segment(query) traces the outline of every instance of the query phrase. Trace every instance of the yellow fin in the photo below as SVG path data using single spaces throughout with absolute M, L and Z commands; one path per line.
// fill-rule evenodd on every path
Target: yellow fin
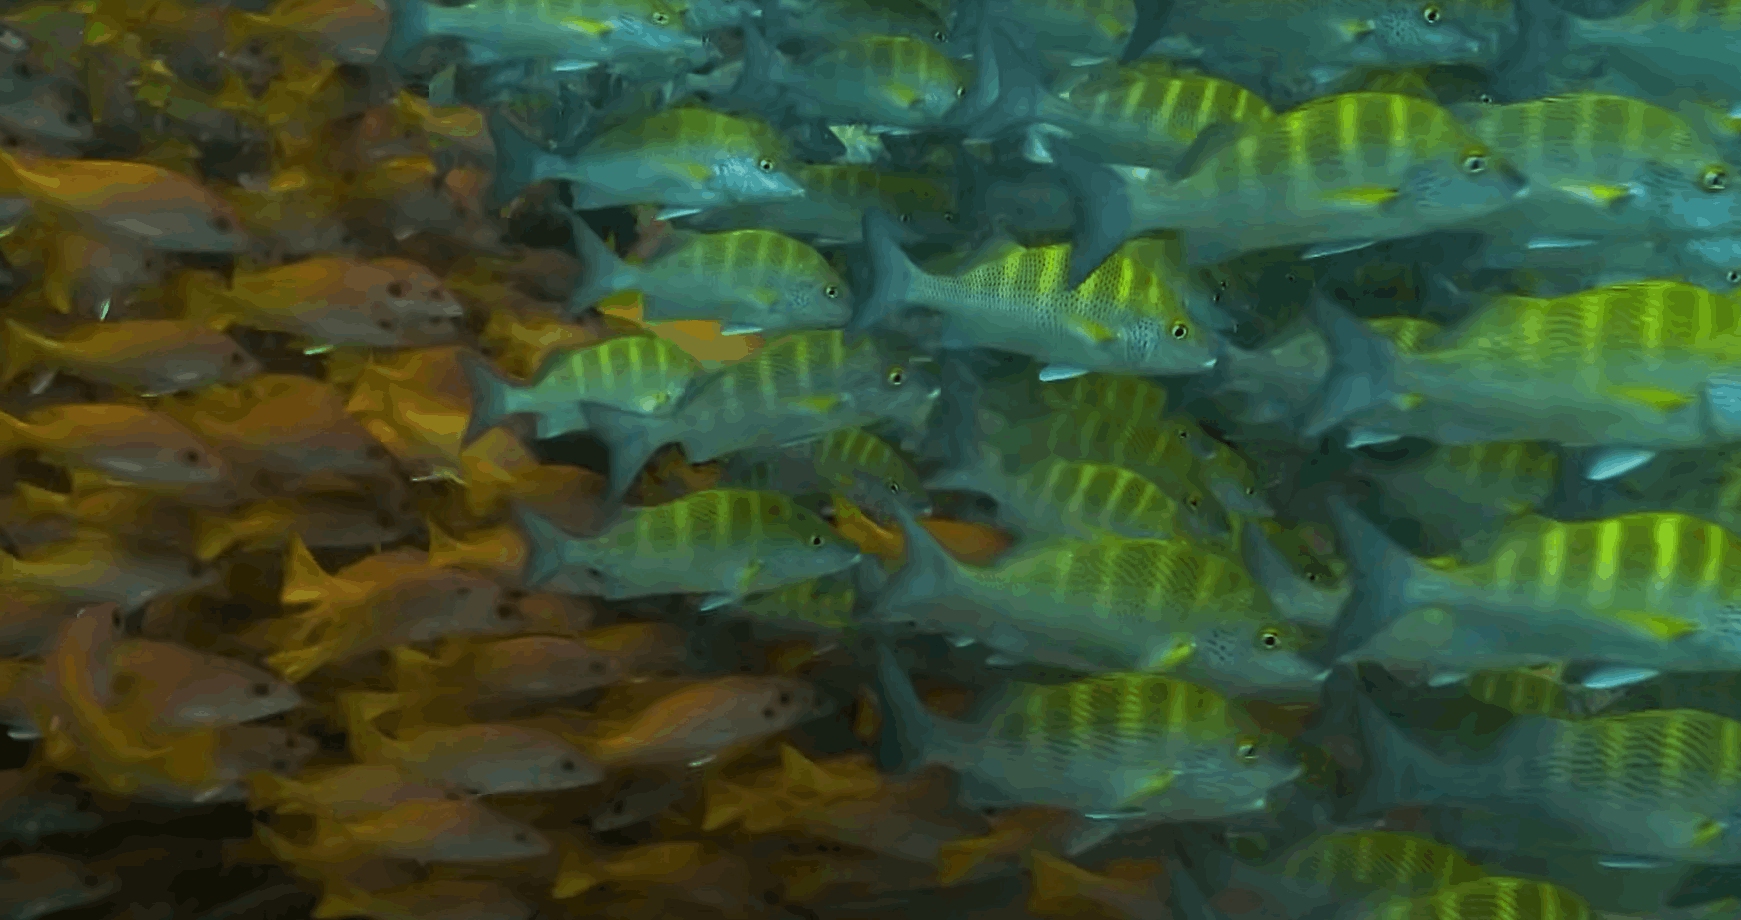
M 1400 193 L 1395 188 L 1380 186 L 1362 186 L 1340 189 L 1326 194 L 1326 199 L 1333 203 L 1363 210 L 1376 210 L 1387 205 L 1396 199 Z
M 1623 203 L 1632 197 L 1632 190 L 1626 186 L 1594 183 L 1583 183 L 1567 181 L 1553 185 L 1559 190 L 1599 207 L 1613 207 Z
M 1369 19 L 1349 19 L 1339 23 L 1338 28 L 1346 40 L 1353 41 L 1364 37 L 1375 30 L 1375 24 Z
M 318 602 L 327 598 L 332 587 L 333 579 L 320 567 L 299 535 L 292 534 L 287 551 L 285 571 L 280 603 L 292 605 Z
M 1635 627 L 1654 638 L 1665 640 L 1675 640 L 1700 630 L 1699 624 L 1685 618 L 1649 611 L 1617 611 L 1611 614 L 1612 618 Z
M 842 393 L 825 393 L 807 397 L 797 401 L 797 405 L 801 408 L 820 413 L 831 411 L 840 405 L 843 399 Z
M 701 182 L 712 176 L 712 169 L 705 164 L 678 158 L 670 158 L 665 161 L 665 166 L 670 172 L 682 175 L 692 181 Z
M 562 20 L 562 25 L 567 29 L 583 33 L 592 38 L 600 38 L 613 31 L 613 27 L 608 23 L 581 17 L 569 17 Z
M 1069 323 L 1074 332 L 1093 344 L 1103 344 L 1116 340 L 1117 334 L 1114 330 L 1096 321 L 1085 318 L 1075 318 Z
M 886 92 L 897 104 L 903 107 L 912 107 L 920 101 L 920 93 L 912 87 L 901 83 L 891 83 L 885 87 Z
M 1673 411 L 1690 404 L 1691 398 L 1685 394 L 1668 388 L 1645 386 L 1623 386 L 1612 388 L 1610 392 L 1621 399 L 1645 405 L 1661 411 Z
M 1094 885 L 1097 880 L 1096 876 L 1060 858 L 1044 852 L 1035 852 L 1030 866 L 1032 873 L 1028 911 L 1043 914 L 1063 914 L 1079 906 L 1080 891 Z

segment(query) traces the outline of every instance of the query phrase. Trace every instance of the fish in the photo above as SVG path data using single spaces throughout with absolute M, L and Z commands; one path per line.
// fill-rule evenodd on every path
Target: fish
M 340 880 L 330 882 L 316 911 L 327 916 L 362 915 L 391 920 L 440 916 L 459 904 L 469 913 L 488 912 L 487 916 L 504 920 L 530 920 L 538 915 L 538 909 L 520 898 L 504 883 L 486 880 L 432 879 L 410 885 L 380 890 L 365 891 Z
M 29 920 L 103 900 L 122 886 L 119 878 L 103 873 L 99 873 L 70 858 L 46 854 L 21 854 L 0 859 L 0 895 L 10 904 L 6 916 L 15 920 Z
M 640 117 L 602 133 L 572 157 L 540 150 L 515 128 L 493 114 L 490 123 L 498 155 L 498 174 L 489 199 L 498 204 L 514 199 L 526 186 L 545 179 L 565 179 L 578 182 L 585 191 L 573 203 L 581 210 L 632 204 L 657 204 L 665 217 L 727 205 L 778 202 L 801 198 L 805 193 L 788 155 L 788 145 L 764 122 L 682 106 Z
M 718 756 L 727 748 L 774 735 L 828 712 L 830 706 L 813 685 L 796 677 L 737 675 L 686 683 L 658 697 L 619 724 L 601 724 L 580 741 L 594 761 L 611 768 L 698 763 Z
M 1381 906 L 1381 910 L 1405 916 L 1439 919 L 1475 920 L 1510 916 L 1559 920 L 1588 920 L 1596 915 L 1595 908 L 1573 891 L 1547 882 L 1520 878 L 1491 877 L 1464 882 L 1438 891 L 1419 895 L 1400 903 L 1393 901 Z
M 82 325 L 59 337 L 52 337 L 13 320 L 6 320 L 6 364 L 0 371 L 0 380 L 9 381 L 34 368 L 44 367 L 68 372 L 94 382 L 123 387 L 150 396 L 196 389 L 214 383 L 234 383 L 262 372 L 261 363 L 229 337 L 197 325 L 176 321 L 146 320 Z
M 878 132 L 907 133 L 942 127 L 966 92 L 968 73 L 929 39 L 887 34 L 863 34 L 798 63 L 785 57 L 755 28 L 746 29 L 744 65 L 731 94 L 806 120 L 822 120 L 832 124 L 863 124 Z
M 482 433 L 509 416 L 522 413 L 534 414 L 536 436 L 546 438 L 588 429 L 587 405 L 595 405 L 637 415 L 667 415 L 675 411 L 685 393 L 703 376 L 703 366 L 685 351 L 662 337 L 645 335 L 627 335 L 576 348 L 560 348 L 550 351 L 528 380 L 519 384 L 506 379 L 485 357 L 469 351 L 460 352 L 460 363 L 473 392 L 473 408 L 467 425 L 466 444 L 474 443 Z
M 1077 222 L 1066 280 L 1084 280 L 1128 238 L 1153 229 L 1182 230 L 1192 264 L 1209 263 L 1259 249 L 1284 246 L 1319 246 L 1321 251 L 1343 251 L 1487 216 L 1507 207 L 1529 186 L 1519 167 L 1464 128 L 1442 107 L 1413 97 L 1379 93 L 1349 93 L 1315 100 L 1185 158 L 1169 171 L 1099 165 L 1060 142 L 1052 147 L 1053 159 L 1072 191 Z M 1231 228 L 1222 219 L 1231 209 L 1254 217 Z M 1337 126 L 1350 123 L 1358 128 L 1345 133 Z
M 1159 675 L 1107 672 L 1059 684 L 1010 684 L 979 709 L 971 722 L 947 720 L 930 713 L 919 700 L 906 673 L 886 643 L 878 643 L 876 674 L 885 727 L 878 758 L 903 773 L 925 763 L 942 763 L 961 774 L 963 801 L 970 806 L 1049 805 L 1092 815 L 1133 815 L 1164 803 L 1169 795 L 1208 799 L 1249 794 L 1255 799 L 1298 774 L 1298 768 L 1256 734 L 1243 731 L 1238 708 L 1211 689 Z
M 1480 807 L 1543 823 L 1563 839 L 1568 835 L 1583 848 L 1634 856 L 1733 862 L 1736 842 L 1712 816 L 1731 812 L 1735 799 L 1733 771 L 1725 768 L 1726 751 L 1741 740 L 1733 720 L 1694 710 L 1656 710 L 1567 721 L 1535 716 L 1514 718 L 1494 744 L 1493 755 L 1509 760 L 1509 767 L 1469 783 L 1479 766 L 1450 764 L 1409 737 L 1366 696 L 1357 698 L 1363 732 L 1379 770 L 1363 787 L 1357 807 L 1361 813 L 1404 802 L 1480 801 Z M 1627 752 L 1624 760 L 1609 760 L 1596 752 L 1604 749 Z M 1683 770 L 1682 764 L 1700 763 L 1699 769 Z
M 1142 374 L 1185 374 L 1205 372 L 1214 366 L 1217 336 L 1191 320 L 1174 288 L 1143 265 L 1116 256 L 1080 279 L 1067 279 L 1075 251 L 1069 246 L 1026 247 L 1002 241 L 977 254 L 960 273 L 933 275 L 916 266 L 896 245 L 890 217 L 879 212 L 866 212 L 864 234 L 873 282 L 855 306 L 851 329 L 864 330 L 893 317 L 903 304 L 923 306 L 945 314 L 945 344 L 951 347 L 990 347 L 1030 355 L 1045 362 L 1041 379 L 1065 379 L 1091 371 Z
M 910 172 L 896 172 L 862 164 L 838 163 L 814 164 L 796 164 L 791 171 L 804 192 L 802 196 L 769 203 L 720 207 L 676 218 L 681 227 L 710 232 L 750 229 L 774 231 L 810 241 L 816 245 L 856 244 L 862 240 L 863 213 L 874 207 L 895 216 L 899 222 L 898 241 L 907 244 L 948 239 L 961 235 L 961 223 L 947 176 Z
M 301 696 L 290 683 L 246 662 L 205 653 L 178 644 L 131 638 L 114 644 L 109 664 L 114 673 L 111 691 L 115 697 L 111 708 L 134 714 L 147 728 L 161 731 L 205 726 L 220 727 L 236 725 L 295 709 L 302 702 Z
M 395 689 L 417 693 L 450 693 L 482 699 L 526 701 L 559 699 L 623 680 L 629 675 L 625 661 L 604 650 L 594 648 L 581 641 L 561 637 L 536 635 L 485 641 L 453 641 L 436 655 L 426 654 L 406 645 L 394 648 L 392 677 Z
M 42 837 L 56 834 L 88 832 L 102 826 L 105 820 L 102 815 L 90 809 L 89 796 L 55 789 L 42 782 L 36 774 L 21 770 L 0 771 L 0 838 L 34 847 Z
M 337 257 L 318 257 L 280 266 L 239 271 L 226 283 L 210 272 L 182 272 L 171 284 L 187 319 L 221 330 L 237 324 L 295 335 L 314 345 L 364 345 L 378 347 L 400 347 L 440 344 L 457 340 L 461 327 L 450 310 L 409 309 L 410 298 L 392 296 L 392 291 L 410 292 L 404 281 L 388 268 Z
M 348 64 L 370 64 L 376 60 L 389 38 L 391 27 L 387 8 L 373 3 L 358 3 L 347 0 L 280 0 L 263 13 L 237 12 L 228 17 L 226 23 L 226 44 L 233 49 L 259 37 L 289 35 L 302 39 L 323 53 Z
M 0 194 L 21 196 L 36 206 L 90 229 L 142 242 L 160 251 L 234 253 L 244 250 L 250 242 L 239 216 L 226 201 L 187 176 L 149 165 L 118 161 L 54 159 L 21 160 L 0 151 Z
M 311 547 L 378 547 L 412 535 L 418 528 L 408 495 L 393 507 L 377 499 L 328 492 L 255 503 L 228 511 L 203 513 L 196 518 L 193 557 L 207 563 L 233 550 L 280 550 L 293 532 Z
M 222 456 L 193 432 L 162 413 L 130 404 L 68 404 L 37 410 L 20 419 L 0 412 L 0 445 L 11 452 L 28 446 L 57 462 L 96 470 L 111 479 L 123 482 L 194 485 L 224 481 L 229 469 Z
M 1000 656 L 1092 672 L 1106 670 L 1178 674 L 1236 695 L 1313 691 L 1328 672 L 1304 656 L 1312 648 L 1312 635 L 1281 618 L 1269 605 L 1238 560 L 1186 540 L 1130 539 L 1105 534 L 1090 540 L 1054 539 L 1019 549 L 986 568 L 967 567 L 953 557 L 909 514 L 900 512 L 899 519 L 908 558 L 874 599 L 869 616 L 872 621 L 981 641 Z
M 438 863 L 451 862 L 466 863 L 516 860 L 540 856 L 550 851 L 551 842 L 533 827 L 489 810 L 470 798 L 456 801 L 416 801 L 402 803 L 366 816 L 343 819 L 317 816 L 314 840 L 299 844 L 260 824 L 254 833 L 276 857 L 293 864 L 318 866 L 351 862 L 361 858 L 386 857 Z
M 659 0 L 633 0 L 608 4 L 573 4 L 526 10 L 503 0 L 494 0 L 452 8 L 430 8 L 413 0 L 388 0 L 386 7 L 393 27 L 383 52 L 393 58 L 402 57 L 430 38 L 459 39 L 474 60 L 492 61 L 507 57 L 545 57 L 585 64 L 625 63 L 634 58 L 650 58 L 649 65 L 669 67 L 682 62 L 697 63 L 703 48 L 700 37 L 687 30 L 683 9 Z
M 410 775 L 477 794 L 560 790 L 594 784 L 604 780 L 604 771 L 581 750 L 553 732 L 511 724 L 480 723 L 452 726 L 400 724 L 390 736 L 375 726 L 375 719 L 407 701 L 407 695 L 355 692 L 342 699 L 353 753 L 360 762 L 390 764 Z
M 568 308 L 571 316 L 618 292 L 632 289 L 639 292 L 647 321 L 704 320 L 720 322 L 724 334 L 778 334 L 799 329 L 840 327 L 850 318 L 851 293 L 836 271 L 812 248 L 792 238 L 760 229 L 679 237 L 651 259 L 635 267 L 625 263 L 577 218 L 573 223 L 577 252 L 588 267 L 588 278 L 569 295 Z
M 849 343 L 841 330 L 794 332 L 775 339 L 745 358 L 715 370 L 697 382 L 669 416 L 652 417 L 606 412 L 589 412 L 592 429 L 610 447 L 608 502 L 619 500 L 659 446 L 676 441 L 691 464 L 716 459 L 736 450 L 801 443 L 839 429 L 890 421 L 909 431 L 921 428 L 939 392 L 937 377 L 926 360 L 907 361 L 914 356 L 899 339 L 867 335 Z
M 600 596 L 616 599 L 672 593 L 704 593 L 704 607 L 724 606 L 748 595 L 843 570 L 860 559 L 858 548 L 833 532 L 823 520 L 778 493 L 741 490 L 705 490 L 663 505 L 631 509 L 596 536 L 584 538 L 567 535 L 542 516 L 521 508 L 516 516 L 530 548 L 524 583 L 539 587 L 567 570 L 584 569 L 597 583 Z

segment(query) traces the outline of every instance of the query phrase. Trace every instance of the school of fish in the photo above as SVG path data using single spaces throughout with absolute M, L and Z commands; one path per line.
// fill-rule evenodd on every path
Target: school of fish
M 1741 920 L 1741 459 L 1741 88 L 1741 0 L 7 0 L 0 16 L 0 920 L 883 920 L 891 916 L 1145 920 Z

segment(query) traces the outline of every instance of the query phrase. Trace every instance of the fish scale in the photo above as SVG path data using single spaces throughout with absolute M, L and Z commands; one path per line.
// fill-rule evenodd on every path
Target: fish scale
M 1009 503 L 1030 509 L 1023 513 L 1031 527 L 1041 523 L 1032 519 L 1050 510 L 1071 525 L 1066 530 L 1079 533 L 1087 529 L 1097 529 L 1132 537 L 1168 537 L 1176 535 L 1180 505 L 1151 482 L 1130 470 L 1114 466 L 1051 460 L 1013 479 Z
M 1546 726 L 1552 740 L 1531 769 L 1517 772 L 1512 790 L 1523 795 L 1591 796 L 1616 805 L 1651 802 L 1700 804 L 1741 801 L 1741 722 L 1698 710 L 1651 710 L 1573 722 L 1552 722 Z
M 1481 869 L 1456 850 L 1427 838 L 1385 831 L 1329 832 L 1282 858 L 1282 874 L 1324 886 L 1396 891 L 1401 894 L 1413 890 L 1428 891 L 1483 877 Z
M 1016 753 L 1029 752 L 1061 765 L 1085 758 L 1117 758 L 1128 748 L 1148 748 L 1158 741 L 1210 739 L 1224 733 L 1236 734 L 1247 726 L 1225 697 L 1203 686 L 1156 675 L 1109 673 L 1056 685 L 1026 685 L 1015 694 L 1014 706 L 992 723 L 989 741 Z
M 1377 916 L 1385 920 L 1591 920 L 1593 912 L 1588 903 L 1572 891 L 1544 882 L 1515 878 L 1494 877 L 1470 882 L 1381 908 Z
M 1273 119 L 1274 112 L 1262 99 L 1239 85 L 1210 77 L 1158 75 L 1132 66 L 1084 81 L 1058 97 L 1067 105 L 1045 104 L 1043 111 L 1050 119 L 1076 123 L 1091 132 L 1104 135 L 1116 151 L 1137 164 L 1146 163 L 1155 157 L 1158 166 L 1185 152 L 1189 145 L 1205 130 L 1214 126 L 1244 126 Z
M 1741 565 L 1741 546 L 1720 526 L 1684 515 L 1642 513 L 1596 522 L 1561 523 L 1537 517 L 1510 530 L 1495 543 L 1493 561 L 1469 570 L 1471 577 L 1490 577 L 1494 590 L 1501 594 L 1533 593 L 1538 602 L 1551 606 L 1574 602 L 1577 594 L 1593 607 L 1615 602 L 1644 609 L 1672 609 L 1698 597 L 1714 600 L 1735 596 L 1737 586 L 1719 581 L 1728 565 Z
M 1158 427 L 1100 410 L 1056 412 L 1049 417 L 1014 429 L 1010 434 L 998 436 L 997 443 L 1010 445 L 1013 453 L 1029 463 L 1045 456 L 1074 461 L 1108 464 L 1128 469 L 1150 479 L 1171 495 L 1178 496 L 1194 509 L 1209 505 L 1211 500 L 1197 478 L 1193 460 L 1187 446 Z M 1036 448 L 1044 453 L 1032 457 Z M 1012 467 L 1006 457 L 1005 469 Z
M 1556 299 L 1502 298 L 1443 343 L 1443 350 L 1498 354 L 1535 362 L 1570 359 L 1592 364 L 1622 351 L 1657 356 L 1681 351 L 1730 363 L 1741 357 L 1741 305 L 1731 298 L 1696 285 L 1673 281 L 1647 281 L 1612 285 Z

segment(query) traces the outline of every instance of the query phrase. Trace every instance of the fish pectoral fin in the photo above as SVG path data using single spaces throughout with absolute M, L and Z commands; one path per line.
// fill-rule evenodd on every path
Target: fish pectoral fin
M 796 405 L 804 409 L 819 413 L 827 413 L 839 407 L 844 400 L 844 395 L 837 393 L 825 393 L 811 396 L 797 401 Z
M 1622 185 L 1566 181 L 1553 185 L 1556 189 L 1598 207 L 1611 209 L 1623 206 L 1635 196 L 1630 186 Z
M 1696 622 L 1682 617 L 1678 617 L 1651 611 L 1616 611 L 1610 615 L 1616 621 L 1634 627 L 1656 639 L 1671 640 L 1682 638 L 1699 630 L 1701 626 Z
M 914 88 L 904 84 L 896 83 L 885 87 L 890 99 L 903 108 L 915 108 L 922 102 L 922 94 Z
M 1337 24 L 1337 29 L 1345 40 L 1352 42 L 1364 39 L 1375 31 L 1375 23 L 1369 19 L 1347 19 Z
M 1089 369 L 1077 365 L 1061 364 L 1050 364 L 1041 368 L 1037 377 L 1043 382 L 1053 382 L 1077 378 L 1089 373 Z
M 1324 199 L 1331 204 L 1351 210 L 1363 212 L 1372 212 L 1384 209 L 1400 197 L 1400 192 L 1397 188 L 1385 186 L 1357 186 L 1338 190 L 1327 194 Z
M 1143 664 L 1140 669 L 1145 672 L 1164 672 L 1172 670 L 1190 658 L 1196 651 L 1195 638 L 1187 635 L 1175 637 L 1171 644 L 1155 651 Z
M 1663 387 L 1645 386 L 1624 386 L 1611 388 L 1610 392 L 1617 397 L 1624 400 L 1645 405 L 1663 412 L 1673 411 L 1688 405 L 1693 401 L 1691 396 L 1683 392 Z
M 607 35 L 614 30 L 613 26 L 607 22 L 580 17 L 568 17 L 561 20 L 563 27 L 569 30 L 582 33 L 592 38 L 599 38 Z
M 1095 320 L 1083 317 L 1079 317 L 1069 321 L 1068 327 L 1077 335 L 1092 345 L 1103 345 L 1116 340 L 1118 336 L 1115 330 Z
M 664 167 L 671 173 L 680 175 L 691 181 L 699 183 L 711 177 L 712 171 L 707 165 L 684 159 L 671 158 L 666 160 Z
M 756 325 L 740 323 L 721 323 L 720 336 L 733 336 L 759 334 L 763 332 L 764 328 Z

